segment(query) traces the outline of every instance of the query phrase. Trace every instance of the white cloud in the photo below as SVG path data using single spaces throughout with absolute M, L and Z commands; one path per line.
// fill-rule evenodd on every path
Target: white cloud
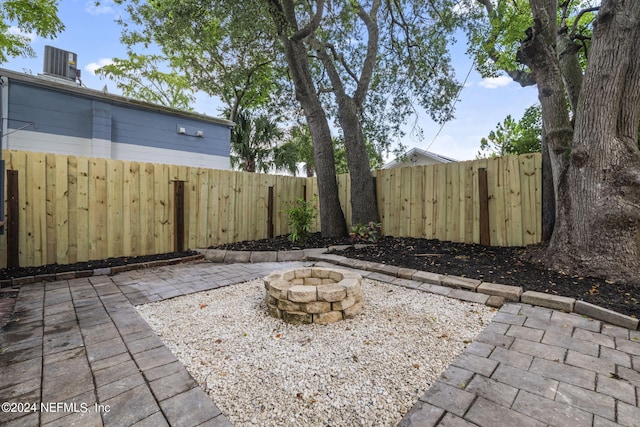
M 19 28 L 16 26 L 10 26 L 7 31 L 8 33 L 12 35 L 16 35 L 24 37 L 30 40 L 30 42 L 34 42 L 38 37 L 35 32 L 27 32 L 23 31 Z
M 505 76 L 498 76 L 500 77 L 489 78 L 485 78 L 478 84 L 482 87 L 489 89 L 494 89 L 505 86 L 509 85 L 512 81 L 511 77 Z
M 89 13 L 93 15 L 108 14 L 115 13 L 113 6 L 113 0 L 102 0 L 98 6 L 94 1 L 90 1 L 85 3 L 85 10 Z
M 96 70 L 104 66 L 109 65 L 113 63 L 113 60 L 110 58 L 102 58 L 97 61 L 98 62 L 94 62 L 87 64 L 84 68 L 84 69 L 94 75 Z

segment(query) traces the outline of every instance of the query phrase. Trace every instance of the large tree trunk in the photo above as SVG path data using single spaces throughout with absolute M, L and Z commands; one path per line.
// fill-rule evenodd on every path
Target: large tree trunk
M 318 182 L 321 230 L 323 237 L 341 237 L 347 234 L 346 223 L 339 199 L 338 187 L 336 177 L 334 151 L 330 130 L 325 112 L 317 96 L 309 68 L 306 46 L 300 41 L 293 41 L 287 38 L 283 41 L 289 67 L 296 89 L 296 98 L 302 105 L 313 143 L 315 164 Z
M 637 129 L 640 116 L 640 4 L 637 0 L 604 0 L 595 27 L 590 57 L 581 92 L 575 119 L 575 130 L 566 173 L 560 183 L 556 225 L 549 249 L 548 263 L 552 267 L 572 274 L 591 275 L 640 284 L 640 153 L 636 145 Z
M 555 18 L 555 2 L 548 0 L 530 0 L 535 23 L 523 45 L 521 58 L 535 72 L 542 109 L 544 133 L 548 143 L 556 196 L 556 219 L 553 234 L 544 260 L 549 267 L 570 274 L 600 277 L 611 280 L 640 284 L 640 152 L 637 146 L 637 129 L 640 119 L 640 2 L 633 0 L 604 0 L 597 18 L 587 70 L 577 98 L 572 101 L 576 106 L 573 127 L 569 119 L 564 96 L 565 90 L 555 43 L 555 36 L 549 29 L 554 25 L 549 25 Z
M 542 159 L 542 193 L 541 197 L 542 201 L 542 242 L 549 242 L 553 232 L 555 224 L 555 213 L 556 205 L 554 185 L 549 149 L 544 133 L 541 135 L 542 139 L 541 143 Z
M 293 2 L 289 1 L 282 2 L 269 1 L 269 11 L 276 26 L 280 40 L 283 44 L 290 74 L 293 81 L 296 93 L 296 98 L 302 106 L 313 142 L 315 164 L 318 180 L 321 230 L 323 237 L 341 237 L 347 234 L 346 224 L 339 199 L 335 167 L 334 150 L 327 117 L 318 97 L 310 69 L 307 51 L 303 41 L 304 35 L 310 31 L 307 27 L 298 29 L 293 10 Z M 319 5 L 317 18 L 321 17 L 323 5 Z M 308 26 L 314 26 L 312 21 Z
M 366 144 L 356 106 L 352 98 L 341 95 L 338 100 L 339 113 L 338 113 L 340 125 L 344 134 L 348 168 L 350 173 L 351 187 L 352 225 L 372 222 L 379 223 L 376 195 L 370 165 L 369 156 L 366 149 Z
M 531 0 L 531 5 L 534 18 L 534 26 L 527 31 L 528 38 L 524 41 L 518 54 L 518 59 L 529 67 L 535 76 L 542 113 L 542 125 L 543 173 L 543 196 L 553 194 L 555 198 L 545 200 L 544 209 L 555 207 L 553 229 L 548 230 L 548 223 L 543 232 L 543 237 L 548 238 L 548 232 L 553 230 L 557 226 L 558 202 L 558 189 L 561 178 L 565 176 L 566 168 L 566 154 L 570 149 L 573 131 L 566 102 L 564 81 L 555 45 L 556 35 L 555 12 L 557 8 L 557 1 L 551 0 Z M 549 189 L 549 176 L 551 176 L 552 188 Z M 546 211 L 546 217 L 551 216 Z
M 370 168 L 370 163 L 361 121 L 362 107 L 365 101 L 373 75 L 379 46 L 378 12 L 382 2 L 375 0 L 371 3 L 369 12 L 358 2 L 352 2 L 354 9 L 367 30 L 367 53 L 362 64 L 362 68 L 359 77 L 352 76 L 356 81 L 356 87 L 351 96 L 347 94 L 346 87 L 338 70 L 338 66 L 348 69 L 348 65 L 343 57 L 336 55 L 331 46 L 322 42 L 314 36 L 308 37 L 308 42 L 311 48 L 315 50 L 327 73 L 332 85 L 332 90 L 338 106 L 338 119 L 344 135 L 348 169 L 350 174 L 351 187 L 352 225 L 372 222 L 379 223 L 376 195 Z

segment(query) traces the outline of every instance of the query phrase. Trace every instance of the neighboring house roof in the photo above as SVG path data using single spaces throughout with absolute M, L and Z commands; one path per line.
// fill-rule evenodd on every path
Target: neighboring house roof
M 444 163 L 457 162 L 457 160 L 428 151 L 417 148 L 412 148 L 402 156 L 384 165 L 382 169 L 387 169 L 410 166 L 414 165 L 429 164 Z
M 178 116 L 211 122 L 216 124 L 230 127 L 234 127 L 235 123 L 225 119 L 213 117 L 208 115 L 171 108 L 160 105 L 133 99 L 99 90 L 90 89 L 66 82 L 62 79 L 58 78 L 54 78 L 44 75 L 33 75 L 22 73 L 0 68 L 0 77 L 5 77 L 31 84 L 58 90 L 88 98 L 106 101 L 112 103 L 130 107 L 167 113 Z

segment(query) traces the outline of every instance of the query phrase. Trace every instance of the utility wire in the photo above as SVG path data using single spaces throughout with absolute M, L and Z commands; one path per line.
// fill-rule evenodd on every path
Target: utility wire
M 471 65 L 462 84 L 459 89 L 455 97 L 450 106 L 450 111 L 452 111 L 456 104 L 459 99 L 459 96 L 466 83 L 467 82 L 471 72 L 475 65 L 475 59 Z M 425 151 L 428 151 L 429 149 L 434 143 L 437 137 L 438 137 L 446 123 L 447 122 L 443 122 L 436 134 L 433 138 L 429 145 L 427 146 Z

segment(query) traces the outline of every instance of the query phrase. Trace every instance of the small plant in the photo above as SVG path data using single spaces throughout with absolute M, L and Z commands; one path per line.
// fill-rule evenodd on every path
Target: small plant
M 374 243 L 378 241 L 381 237 L 381 223 L 376 223 L 371 221 L 367 224 L 357 224 L 353 226 L 350 234 L 352 242 L 369 242 Z
M 304 244 L 310 233 L 312 223 L 317 216 L 317 209 L 312 204 L 312 202 L 301 199 L 297 199 L 295 203 L 284 211 L 288 214 L 288 223 L 292 231 L 289 236 L 289 240 L 292 242 L 300 242 L 300 244 Z

